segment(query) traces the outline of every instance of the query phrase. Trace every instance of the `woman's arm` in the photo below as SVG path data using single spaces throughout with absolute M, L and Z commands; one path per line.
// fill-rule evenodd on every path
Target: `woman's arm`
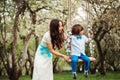
M 56 51 L 52 48 L 52 44 L 51 43 L 47 43 L 47 46 L 50 52 L 54 55 L 58 56 L 62 58 L 66 61 L 69 61 L 69 57 Z

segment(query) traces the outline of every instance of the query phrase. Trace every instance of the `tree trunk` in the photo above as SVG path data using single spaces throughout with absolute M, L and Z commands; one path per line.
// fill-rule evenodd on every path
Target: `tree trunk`
M 103 55 L 103 54 L 100 43 L 97 39 L 96 42 L 98 49 L 100 62 L 99 71 L 101 74 L 101 75 L 105 75 L 105 66 L 104 68 L 105 55 Z
M 53 71 L 54 73 L 59 71 L 56 69 L 57 63 L 59 59 L 59 57 L 56 57 L 53 62 Z
M 18 80 L 17 71 L 17 61 L 16 54 L 17 40 L 18 33 L 17 30 L 18 24 L 18 20 L 20 13 L 19 11 L 18 11 L 15 17 L 15 19 L 13 29 L 13 39 L 12 52 L 12 69 L 13 73 L 12 71 L 10 78 L 12 78 L 9 80 Z
M 96 68 L 92 68 L 94 69 L 90 69 L 91 74 L 95 74 L 96 72 Z
M 1 67 L 0 69 L 0 76 L 2 76 L 2 71 L 3 71 Z
M 18 76 L 21 76 L 22 72 L 23 69 L 28 58 L 27 49 L 28 51 L 28 42 L 31 36 L 34 32 L 34 30 L 31 30 L 31 31 L 28 35 L 24 36 L 23 37 L 24 50 L 23 54 L 22 55 L 22 60 L 21 58 L 22 61 L 20 67 L 20 69 L 18 71 Z
M 27 60 L 25 64 L 25 68 L 26 70 L 25 75 L 29 75 L 29 69 L 27 63 L 28 62 Z
M 21 76 L 23 68 L 24 68 L 27 58 L 27 51 L 28 45 L 28 41 L 27 41 L 23 39 L 24 47 L 24 51 L 22 55 L 22 59 L 20 60 L 22 60 L 19 71 L 18 72 L 18 76 Z
M 96 72 L 96 70 L 100 62 L 99 60 L 92 69 L 91 67 L 90 70 L 91 74 L 95 74 Z
M 18 80 L 19 79 L 17 67 L 17 59 L 16 50 L 17 44 L 18 30 L 18 25 L 19 17 L 21 13 L 22 12 L 23 12 L 25 8 L 25 4 L 23 2 L 23 6 L 21 8 L 18 3 L 19 3 L 19 0 L 16 0 L 16 5 L 17 3 L 18 10 L 15 17 L 14 21 L 13 32 L 13 38 L 12 51 L 12 68 L 11 72 L 12 70 L 11 75 L 8 76 L 10 76 L 10 80 Z
M 30 53 L 29 49 L 27 52 L 28 56 L 28 60 L 30 64 L 30 68 L 31 72 L 30 70 L 30 75 L 32 78 L 33 68 L 33 62 L 32 58 L 30 54 Z

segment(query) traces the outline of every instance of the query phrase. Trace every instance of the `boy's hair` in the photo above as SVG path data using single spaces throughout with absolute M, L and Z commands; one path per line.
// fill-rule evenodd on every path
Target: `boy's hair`
M 72 26 L 72 32 L 71 30 L 73 36 L 74 35 L 79 35 L 80 33 L 81 30 L 82 32 L 83 28 L 80 24 L 76 24 Z

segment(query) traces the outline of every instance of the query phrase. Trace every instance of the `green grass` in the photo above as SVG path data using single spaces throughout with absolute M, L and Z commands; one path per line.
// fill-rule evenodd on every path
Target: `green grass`
M 77 76 L 77 80 L 120 80 L 120 72 L 110 72 L 108 73 L 104 76 L 100 75 L 99 73 L 95 74 L 89 74 L 89 77 L 87 78 L 84 77 L 83 73 L 78 73 Z M 69 71 L 69 73 L 65 72 L 63 73 L 55 74 L 54 77 L 55 80 L 74 80 L 72 79 L 72 75 Z
M 109 72 L 105 74 L 107 75 L 103 76 L 98 73 L 96 74 L 89 74 L 89 77 L 87 78 L 86 79 L 83 75 L 83 71 L 82 73 L 78 73 L 77 76 L 77 80 L 120 80 L 120 72 Z M 54 74 L 54 80 L 73 80 L 72 77 L 72 76 L 71 72 L 61 72 L 63 73 L 58 73 Z M 19 80 L 33 80 L 29 77 L 31 76 L 22 76 L 22 78 L 21 76 Z M 9 80 L 8 77 L 2 76 L 1 78 L 0 76 L 0 80 Z

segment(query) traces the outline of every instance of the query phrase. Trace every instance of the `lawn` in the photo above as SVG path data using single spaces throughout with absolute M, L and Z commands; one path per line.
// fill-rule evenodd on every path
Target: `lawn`
M 77 77 L 78 75 L 77 80 L 120 80 L 120 72 L 108 72 L 107 71 L 106 76 L 103 76 L 98 73 L 96 74 L 89 74 L 89 77 L 87 78 L 86 79 L 83 75 L 83 73 L 78 73 Z M 73 80 L 72 77 L 71 72 L 61 72 L 63 73 L 58 73 L 54 74 L 54 80 Z M 23 76 L 18 80 L 31 80 L 30 76 Z M 0 77 L 0 80 L 10 80 L 6 77 Z

